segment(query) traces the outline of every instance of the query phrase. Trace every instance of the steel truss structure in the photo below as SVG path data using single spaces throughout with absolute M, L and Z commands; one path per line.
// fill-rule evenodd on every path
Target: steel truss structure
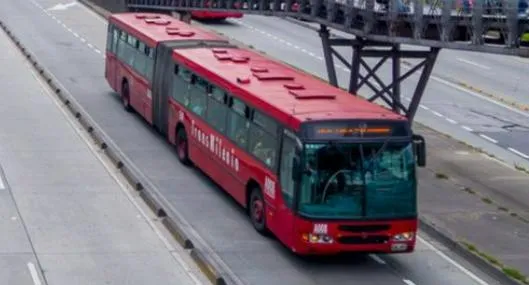
M 339 84 L 334 59 L 336 58 L 350 70 L 348 92 L 358 97 L 358 90 L 364 85 L 368 86 L 372 90 L 374 94 L 367 98 L 372 102 L 380 98 L 390 108 L 395 112 L 405 114 L 412 123 L 421 99 L 434 66 L 440 49 L 433 47 L 426 51 L 410 50 L 402 50 L 400 44 L 377 42 L 357 38 L 355 39 L 331 38 L 329 30 L 325 25 L 321 25 L 319 33 L 322 43 L 329 82 L 339 88 Z M 401 99 L 401 83 L 416 72 L 421 72 L 419 79 L 407 108 Z M 381 66 L 391 58 L 392 68 L 392 73 L 391 82 L 385 83 L 377 73 Z M 420 63 L 412 67 L 405 73 L 401 75 L 401 60 L 406 58 L 423 59 Z M 352 47 L 352 58 L 350 61 L 337 52 L 334 47 Z M 369 65 L 366 60 L 368 58 L 375 58 L 379 61 L 373 66 Z M 362 66 L 366 72 L 362 74 Z
M 529 56 L 529 49 L 523 46 L 525 33 L 529 33 L 529 19 L 527 13 L 527 7 L 523 5 L 528 0 L 358 0 L 125 0 L 127 9 L 131 11 L 151 10 L 149 11 L 227 11 L 261 15 L 298 18 L 318 23 L 372 41 L 419 45 L 424 46 L 523 56 Z

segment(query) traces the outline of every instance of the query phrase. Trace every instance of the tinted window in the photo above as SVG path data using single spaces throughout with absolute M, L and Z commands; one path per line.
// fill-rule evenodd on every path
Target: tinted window
M 172 97 L 178 102 L 184 105 L 185 106 L 187 106 L 187 100 L 186 102 L 189 87 L 188 83 L 185 79 L 188 74 L 190 78 L 190 72 L 186 69 L 180 66 L 176 65 L 175 70 L 176 74 L 174 74 L 173 79 L 173 88 Z
M 246 106 L 242 101 L 233 98 L 233 104 L 228 115 L 228 126 L 227 135 L 238 144 L 241 148 L 246 149 L 248 144 L 248 136 L 249 122 L 244 115 L 245 114 Z
M 218 88 L 213 86 L 212 89 L 211 95 L 208 100 L 207 113 L 207 120 L 210 125 L 218 131 L 222 133 L 226 132 L 226 121 L 227 107 L 224 103 L 225 94 L 222 90 Z
M 275 169 L 276 165 L 277 155 L 277 141 L 275 137 L 271 135 L 262 128 L 256 124 L 252 124 L 250 130 L 250 142 L 249 151 L 255 156 L 269 167 Z
M 253 118 L 253 122 L 261 127 L 265 130 L 270 134 L 274 136 L 276 136 L 278 126 L 274 120 L 258 111 L 255 111 L 254 114 Z
M 189 95 L 190 101 L 189 107 L 196 115 L 203 116 L 205 112 L 207 101 L 207 93 L 209 88 L 209 84 L 203 79 L 195 75 L 195 79 L 190 89 L 190 97 Z

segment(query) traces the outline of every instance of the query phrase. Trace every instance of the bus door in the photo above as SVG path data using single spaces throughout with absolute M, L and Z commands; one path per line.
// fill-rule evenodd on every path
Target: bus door
M 276 199 L 275 227 L 274 231 L 275 231 L 280 240 L 287 244 L 292 244 L 292 238 L 296 236 L 294 233 L 294 226 L 295 218 L 293 210 L 294 200 L 294 193 L 296 182 L 293 175 L 294 158 L 298 156 L 296 140 L 285 134 L 289 131 L 284 131 L 281 150 L 279 177 L 281 191 L 280 191 L 282 199 Z

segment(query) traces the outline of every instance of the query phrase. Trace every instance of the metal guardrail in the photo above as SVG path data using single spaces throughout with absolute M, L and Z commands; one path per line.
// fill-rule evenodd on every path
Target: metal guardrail
M 221 11 L 284 17 L 293 17 L 318 23 L 368 40 L 398 44 L 405 44 L 454 49 L 529 57 L 529 48 L 524 45 L 524 34 L 529 32 L 528 0 L 243 0 L 125 0 L 128 11 Z M 527 43 L 529 47 L 529 33 Z

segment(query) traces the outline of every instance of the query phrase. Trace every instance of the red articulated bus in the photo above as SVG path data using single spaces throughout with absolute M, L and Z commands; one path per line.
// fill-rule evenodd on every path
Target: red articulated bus
M 120 94 L 125 108 L 139 113 L 176 147 L 178 159 L 185 164 L 194 165 L 202 170 L 247 209 L 253 225 L 260 233 L 272 233 L 296 254 L 329 254 L 343 252 L 381 252 L 386 253 L 413 252 L 415 245 L 417 226 L 417 186 L 416 167 L 425 165 L 425 144 L 423 138 L 412 133 L 409 121 L 405 117 L 334 87 L 305 73 L 255 52 L 232 45 L 224 38 L 164 15 L 137 13 L 113 14 L 109 21 L 106 63 L 106 78 L 114 90 Z

